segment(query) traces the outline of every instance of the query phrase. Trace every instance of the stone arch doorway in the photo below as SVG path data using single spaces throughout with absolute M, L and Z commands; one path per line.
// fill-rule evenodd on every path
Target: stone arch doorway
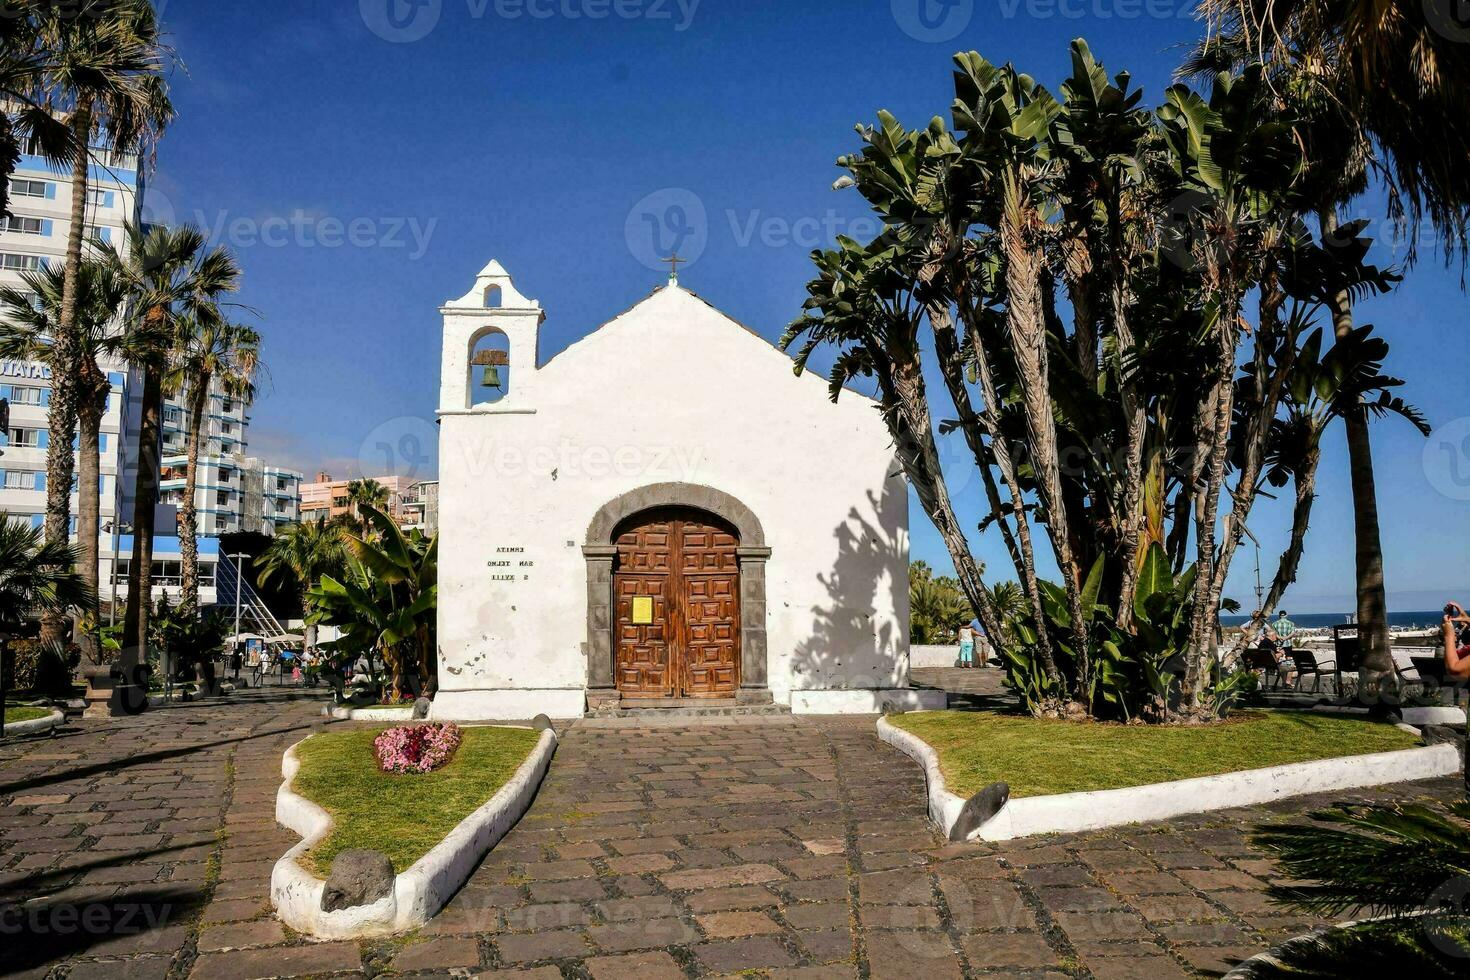
M 711 488 L 688 484 L 659 484 L 627 493 L 600 508 L 589 527 L 584 553 L 588 580 L 588 690 L 638 699 L 679 697 L 761 699 L 756 692 L 768 692 L 767 668 L 765 564 L 770 555 L 760 521 L 740 500 Z

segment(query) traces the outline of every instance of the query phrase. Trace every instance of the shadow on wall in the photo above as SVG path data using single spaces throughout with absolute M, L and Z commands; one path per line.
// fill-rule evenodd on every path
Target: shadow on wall
M 894 506 L 894 493 L 907 493 L 900 482 L 888 481 L 881 500 L 871 492 L 867 496 L 880 524 L 874 524 L 853 508 L 846 521 L 833 531 L 838 550 L 830 574 L 817 575 L 828 595 L 826 603 L 812 608 L 813 619 L 810 635 L 797 646 L 792 661 L 792 684 L 795 689 L 880 689 L 896 687 L 903 675 L 900 661 L 907 641 L 894 620 L 876 621 L 874 613 L 881 591 L 893 590 L 882 605 L 896 610 L 907 604 L 905 528 L 900 520 L 904 508 Z M 894 572 L 885 579 L 882 573 L 888 569 Z

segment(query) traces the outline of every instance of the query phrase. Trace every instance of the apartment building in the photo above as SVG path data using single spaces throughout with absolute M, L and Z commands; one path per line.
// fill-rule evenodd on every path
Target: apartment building
M 302 521 L 315 520 L 327 520 L 356 514 L 348 493 L 350 480 L 336 480 L 328 473 L 319 471 L 314 482 L 303 484 L 300 489 L 300 517 Z M 412 523 L 414 516 L 405 504 L 417 482 L 401 476 L 377 476 L 368 478 L 384 486 L 388 491 L 388 513 L 401 524 Z

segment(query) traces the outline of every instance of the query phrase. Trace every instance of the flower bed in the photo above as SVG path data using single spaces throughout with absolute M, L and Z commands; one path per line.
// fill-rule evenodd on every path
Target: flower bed
M 519 767 L 537 743 L 538 733 L 525 728 L 472 727 L 461 730 L 461 744 L 451 760 L 433 771 L 407 776 L 382 769 L 374 747 L 383 730 L 369 729 L 321 733 L 306 740 L 296 749 L 302 766 L 294 781 L 295 792 L 323 808 L 334 820 L 334 831 L 308 852 L 307 864 L 324 875 L 336 854 L 345 849 L 365 848 L 387 853 L 397 871 L 403 871 L 446 836 L 470 812 L 491 798 Z
M 384 731 L 374 740 L 374 750 L 381 769 L 385 772 L 401 774 L 424 774 L 440 768 L 450 760 L 461 743 L 461 730 L 454 723 L 437 723 L 391 728 Z

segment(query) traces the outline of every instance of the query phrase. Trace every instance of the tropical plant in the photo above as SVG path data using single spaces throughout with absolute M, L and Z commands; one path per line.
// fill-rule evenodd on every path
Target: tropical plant
M 23 274 L 24 289 L 0 287 L 0 357 L 43 361 L 51 367 L 53 378 L 75 371 L 71 381 L 77 436 L 77 537 L 80 575 L 95 595 L 99 590 L 99 539 L 101 492 L 100 449 L 101 423 L 112 388 L 106 364 L 119 362 L 129 354 L 129 336 L 117 329 L 117 317 L 126 295 L 123 285 L 110 267 L 89 259 L 80 266 L 72 363 L 61 363 L 53 338 L 57 336 L 66 275 L 59 266 Z M 83 654 L 93 663 L 100 663 L 97 637 L 83 629 L 80 634 Z M 81 612 L 83 620 L 96 621 L 98 612 L 95 600 Z
M 909 567 L 909 589 L 911 616 L 911 642 L 919 644 L 951 644 L 956 642 L 959 624 L 970 622 L 974 617 L 974 613 L 955 579 L 948 576 L 935 576 L 931 567 L 923 561 L 915 561 Z
M 85 607 L 95 595 L 76 571 L 77 553 L 67 543 L 47 541 L 42 531 L 19 518 L 0 511 L 0 632 L 12 633 L 21 629 L 30 614 L 48 610 L 62 611 L 75 607 Z
M 1470 59 L 1464 58 L 1464 22 L 1455 20 L 1451 0 L 1205 0 L 1200 9 L 1210 24 L 1210 33 L 1183 70 L 1203 74 L 1261 63 L 1278 100 L 1301 118 L 1297 136 L 1306 153 L 1307 178 L 1301 190 L 1302 211 L 1317 216 L 1324 238 L 1338 234 L 1338 209 L 1364 192 L 1376 176 L 1388 191 L 1390 216 L 1413 227 L 1426 217 L 1437 229 L 1447 260 L 1470 245 L 1470 176 L 1464 163 L 1470 154 L 1470 120 L 1461 108 L 1470 76 Z M 1359 634 L 1363 649 L 1361 690 L 1368 692 L 1394 674 L 1389 639 L 1383 556 L 1369 425 L 1372 405 L 1347 405 L 1340 414 L 1345 428 L 1353 502 Z M 1344 289 L 1330 299 L 1337 343 L 1351 344 L 1354 330 L 1354 297 Z M 1415 259 L 1417 235 L 1407 236 L 1409 262 Z
M 199 592 L 196 494 L 201 443 L 209 418 L 208 404 L 216 384 L 224 396 L 248 403 L 254 396 L 254 379 L 260 368 L 260 335 L 252 328 L 226 320 L 216 305 L 206 304 L 202 309 L 179 317 L 177 338 L 169 370 L 163 379 L 164 391 L 171 395 L 182 395 L 187 399 L 186 474 L 179 519 L 182 577 L 182 602 L 198 606 Z
M 192 670 L 203 695 L 216 696 L 220 693 L 214 663 L 216 657 L 223 648 L 230 629 L 223 611 L 217 608 L 201 612 L 196 605 L 185 602 L 171 608 L 166 595 L 160 599 L 155 615 L 150 620 L 150 627 L 155 644 L 170 655 L 170 672 L 181 677 Z
M 329 651 L 352 658 L 364 655 L 380 657 L 391 673 L 390 700 L 401 700 L 407 692 L 416 696 L 435 689 L 437 666 L 435 627 L 437 604 L 437 537 L 425 538 L 417 529 L 406 536 L 387 513 L 372 507 L 365 512 L 373 534 L 345 535 L 344 541 L 351 558 L 341 580 L 326 573 L 308 595 L 311 611 L 306 618 L 309 625 L 330 625 L 341 631 L 338 639 L 321 646 Z
M 288 577 L 298 585 L 304 615 L 310 609 L 310 592 L 324 575 L 342 576 L 348 557 L 341 528 L 322 519 L 287 526 L 278 533 L 260 559 L 259 581 L 262 586 L 273 580 Z M 307 623 L 306 647 L 316 646 L 316 624 Z
M 165 55 L 153 6 L 149 0 L 81 0 L 77 3 L 23 3 L 20 10 L 32 20 L 34 43 L 44 54 L 42 67 L 33 80 L 31 100 L 69 126 L 71 137 L 71 205 L 62 297 L 52 341 L 54 359 L 68 366 L 66 371 L 53 374 L 49 420 L 50 438 L 45 529 L 48 540 L 67 542 L 70 532 L 70 489 L 75 465 L 71 446 L 77 422 L 81 352 L 77 329 L 93 137 L 100 134 L 113 152 L 139 151 L 170 122 L 173 113 L 163 76 Z M 43 622 L 43 638 L 59 639 L 62 627 L 58 613 L 50 613 Z
M 1261 825 L 1253 836 L 1254 842 L 1275 857 L 1282 877 L 1293 883 L 1272 885 L 1269 895 L 1288 909 L 1322 917 L 1338 917 L 1346 913 L 1371 917 L 1346 927 L 1323 930 L 1289 942 L 1247 968 L 1249 977 L 1321 977 L 1368 976 L 1461 977 L 1470 954 L 1470 915 L 1465 904 L 1466 885 L 1470 880 L 1470 802 L 1443 805 L 1396 804 L 1344 804 L 1311 814 L 1312 824 Z
M 1301 157 L 1290 119 L 1274 108 L 1260 70 L 1216 76 L 1207 97 L 1178 84 L 1150 111 L 1124 73 L 1111 79 L 1079 40 L 1060 100 L 1010 66 L 996 67 L 974 52 L 957 56 L 951 130 L 937 117 L 924 130 L 907 130 L 887 113 L 858 130 L 865 146 L 837 163 L 884 221 L 884 233 L 867 245 L 840 238 L 836 249 L 819 252 L 805 310 L 783 341 L 799 345 L 798 372 L 821 346 L 835 346 L 831 396 L 855 378 L 871 378 L 910 485 L 950 551 L 961 587 L 991 637 L 1003 635 L 995 606 L 952 505 L 938 453 L 922 352 L 931 345 L 946 397 L 939 433 L 959 432 L 974 457 L 991 510 L 980 531 L 998 530 L 1028 605 L 1020 654 L 1044 695 L 1029 702 L 1041 714 L 1203 718 L 1213 714 L 1213 651 L 1224 582 L 1260 488 L 1265 456 L 1303 338 L 1331 294 L 1387 290 L 1394 277 L 1362 262 L 1367 246 L 1355 234 L 1319 243 L 1295 216 Z M 1139 582 L 1156 546 L 1175 584 L 1193 567 L 1184 606 L 1171 606 L 1169 636 L 1137 626 Z M 1042 526 L 1061 579 L 1050 586 L 1037 577 L 1033 523 Z M 1177 674 L 1177 698 L 1149 683 L 1144 652 Z M 1134 662 L 1123 670 L 1096 624 L 1099 604 L 1126 641 L 1114 645 Z M 1188 622 L 1183 642 L 1172 633 L 1176 613 Z M 1124 678 L 1144 688 L 1119 693 Z M 1256 325 L 1244 317 L 1253 297 Z
M 239 269 L 232 255 L 224 248 L 207 249 L 206 235 L 194 227 L 150 226 L 145 232 L 132 225 L 125 229 L 126 249 L 121 251 L 108 244 L 101 245 L 103 257 L 123 283 L 128 295 L 126 327 L 132 336 L 134 365 L 143 369 L 142 410 L 138 440 L 138 468 L 133 519 L 134 546 L 129 572 L 122 667 L 134 666 L 148 643 L 154 522 L 158 495 L 163 379 L 178 341 L 181 320 L 187 316 L 209 316 L 218 306 L 220 296 L 238 289 Z

